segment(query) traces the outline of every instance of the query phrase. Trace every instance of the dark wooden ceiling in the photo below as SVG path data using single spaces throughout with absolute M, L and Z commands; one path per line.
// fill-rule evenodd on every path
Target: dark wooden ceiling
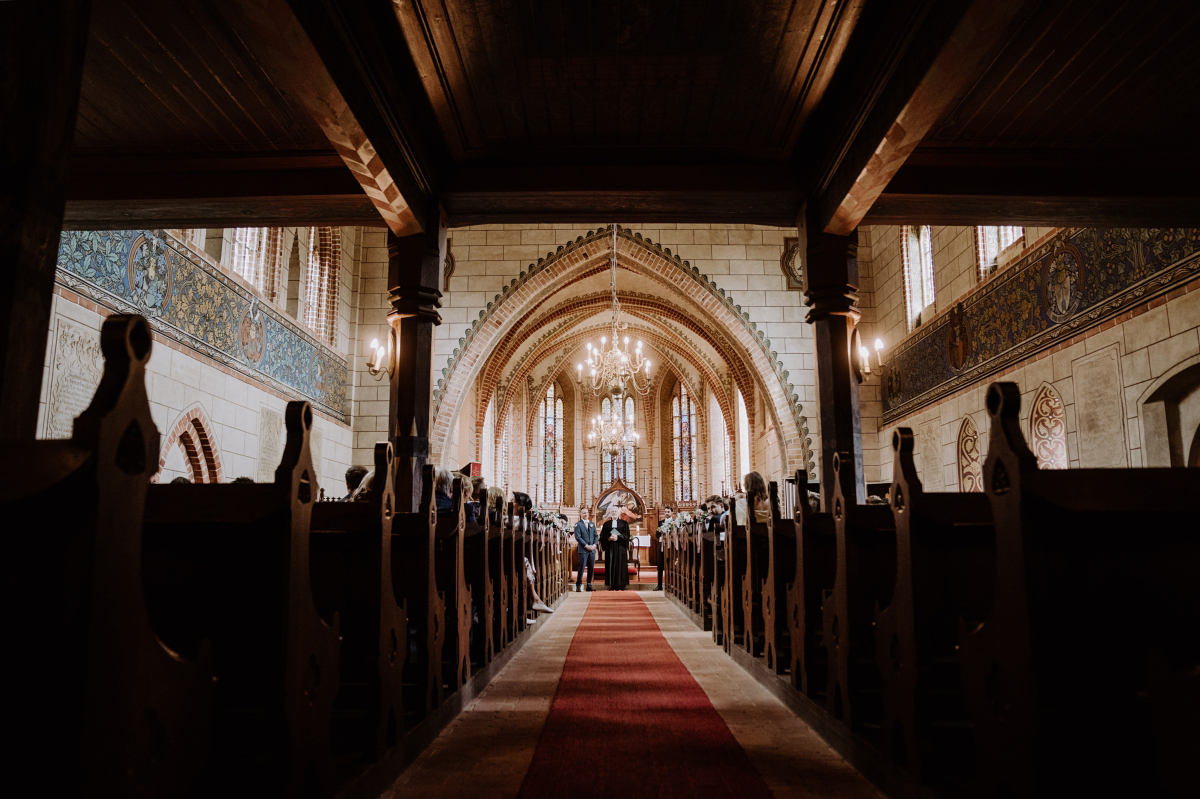
M 128 153 L 210 153 L 330 150 L 328 138 L 305 110 L 293 107 L 278 84 L 254 54 L 254 43 L 246 41 L 226 15 L 210 2 L 194 0 L 95 0 L 86 57 L 74 147 L 80 155 Z
M 785 161 L 801 128 L 827 86 L 862 4 L 843 0 L 690 0 L 598 0 L 573 4 L 554 0 L 414 0 L 399 14 L 408 43 L 424 73 L 426 87 L 455 160 L 495 162 L 623 162 Z
M 95 0 L 68 192 L 67 226 L 97 227 L 136 217 L 144 224 L 279 224 L 289 219 L 367 224 L 399 189 L 389 224 L 406 212 L 426 226 L 431 209 L 443 208 L 450 224 L 595 220 L 719 221 L 794 225 L 806 203 L 821 227 L 851 229 L 861 221 L 1004 221 L 1093 224 L 1194 222 L 1200 211 L 1200 159 L 1190 145 L 1200 117 L 1200 3 L 1176 0 L 596 0 Z

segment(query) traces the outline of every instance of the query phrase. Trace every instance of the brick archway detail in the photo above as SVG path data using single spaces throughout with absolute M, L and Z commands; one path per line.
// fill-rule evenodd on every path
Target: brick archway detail
M 171 449 L 176 446 L 180 447 L 188 464 L 190 480 L 195 483 L 220 483 L 222 474 L 222 468 L 218 444 L 212 432 L 213 428 L 202 408 L 197 405 L 181 414 L 168 436 L 160 453 L 159 466 L 153 482 L 157 482 Z
M 430 439 L 431 459 L 439 461 L 464 397 L 491 354 L 522 318 L 528 318 L 545 299 L 608 261 L 611 249 L 607 244 L 612 227 L 578 237 L 537 262 L 503 288 L 465 332 L 438 379 L 433 398 L 433 422 Z M 798 468 L 813 472 L 808 428 L 798 397 L 782 365 L 771 352 L 769 340 L 731 299 L 692 264 L 636 233 L 618 228 L 617 254 L 627 267 L 635 265 L 640 273 L 670 287 L 690 301 L 695 310 L 741 346 L 762 383 L 783 430 L 784 455 L 788 471 Z
M 607 292 L 569 299 L 527 324 L 522 324 L 532 316 L 528 313 L 503 338 L 480 370 L 477 387 L 478 395 L 476 426 L 482 431 L 483 415 L 479 408 L 485 409 L 505 371 L 519 350 L 520 346 L 537 333 L 553 324 L 558 325 L 558 331 L 569 330 L 575 323 L 611 306 L 611 295 Z M 638 318 L 652 325 L 663 319 L 679 325 L 708 344 L 718 353 L 730 370 L 735 383 L 745 396 L 755 396 L 755 384 L 752 373 L 733 343 L 723 336 L 717 335 L 680 308 L 657 297 L 621 293 L 622 308 L 630 318 Z M 752 413 L 749 420 L 753 426 L 754 418 Z

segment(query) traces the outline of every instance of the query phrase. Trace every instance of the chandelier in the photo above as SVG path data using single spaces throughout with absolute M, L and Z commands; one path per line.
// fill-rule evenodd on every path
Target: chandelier
M 640 395 L 646 395 L 650 389 L 649 373 L 651 364 L 642 354 L 642 342 L 637 340 L 635 350 L 630 350 L 630 339 L 628 335 L 624 335 L 622 348 L 621 332 L 628 329 L 628 324 L 620 322 L 620 305 L 616 287 L 617 265 L 617 227 L 614 223 L 611 263 L 612 320 L 611 325 L 611 338 L 602 335 L 600 347 L 595 348 L 588 342 L 586 364 L 589 371 L 587 376 L 592 392 L 598 396 L 606 394 L 617 400 L 625 394 L 628 385 Z M 576 365 L 580 382 L 584 382 L 583 363 Z
M 612 411 L 606 419 L 598 415 L 592 419 L 592 429 L 588 437 L 590 446 L 599 446 L 601 450 L 612 457 L 616 457 L 620 452 L 637 444 L 640 436 L 626 420 L 618 419 L 618 413 Z

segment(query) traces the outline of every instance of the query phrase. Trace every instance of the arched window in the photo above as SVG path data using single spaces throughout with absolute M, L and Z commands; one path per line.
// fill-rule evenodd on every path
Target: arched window
M 1035 395 L 1031 410 L 1030 425 L 1033 452 L 1036 456 L 1039 469 L 1065 469 L 1069 468 L 1064 405 L 1057 391 L 1050 384 L 1043 384 Z
M 1024 228 L 1019 226 L 976 226 L 976 232 L 977 256 L 980 280 L 987 277 L 996 267 L 1000 254 L 1019 240 L 1024 236 Z
M 557 385 L 552 382 L 548 388 L 542 402 L 540 411 L 543 452 L 543 487 L 542 496 L 545 503 L 561 503 L 562 497 L 563 471 L 562 467 L 563 445 L 563 401 L 557 390 Z
M 309 227 L 309 254 L 306 272 L 306 299 L 305 324 L 318 337 L 330 344 L 334 344 L 336 339 L 339 299 L 340 256 L 341 252 L 340 227 Z
M 695 481 L 696 446 L 695 425 L 695 410 L 693 401 L 685 385 L 680 380 L 677 384 L 672 402 L 672 439 L 674 471 L 675 498 L 677 502 L 688 502 L 696 500 Z
M 957 446 L 957 461 L 959 476 L 959 488 L 961 492 L 982 492 L 982 474 L 981 457 L 977 429 L 970 416 L 965 416 L 960 429 Z
M 628 485 L 633 486 L 636 472 L 634 447 L 632 445 L 618 452 L 615 457 L 606 452 L 602 452 L 601 477 L 602 483 L 605 488 L 618 478 Z M 601 417 L 606 420 L 613 419 L 615 413 L 615 421 L 631 431 L 636 428 L 635 410 L 633 398 L 627 395 L 623 403 L 604 398 L 601 403 Z
M 283 283 L 283 228 L 234 228 L 232 232 L 231 249 L 228 261 L 229 268 L 256 288 L 269 301 L 278 303 Z
M 930 226 L 912 226 L 906 225 L 901 228 L 902 259 L 903 265 L 908 331 L 929 320 L 922 317 L 922 311 L 934 304 L 934 268 L 932 252 L 932 234 Z

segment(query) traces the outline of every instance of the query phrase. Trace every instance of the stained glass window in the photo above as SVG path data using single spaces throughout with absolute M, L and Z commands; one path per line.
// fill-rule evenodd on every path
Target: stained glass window
M 543 449 L 543 476 L 542 500 L 550 505 L 562 502 L 563 472 L 562 468 L 563 444 L 563 401 L 555 384 L 551 383 L 543 400 L 540 411 Z
M 618 452 L 615 458 L 607 452 L 602 452 L 601 475 L 602 484 L 606 487 L 612 483 L 614 479 L 619 478 L 628 485 L 634 485 L 635 475 L 635 451 L 632 445 Z M 610 420 L 615 412 L 617 423 L 631 431 L 635 429 L 635 410 L 633 397 L 626 397 L 623 404 L 604 398 L 601 403 L 601 415 L 604 420 Z
M 672 441 L 674 466 L 675 496 L 676 502 L 686 502 L 696 500 L 695 482 L 696 446 L 694 403 L 684 383 L 678 382 L 672 402 Z

